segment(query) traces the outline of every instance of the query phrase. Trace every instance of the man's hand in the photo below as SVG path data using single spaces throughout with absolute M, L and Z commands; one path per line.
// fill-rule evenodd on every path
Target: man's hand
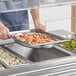
M 46 27 L 44 25 L 40 24 L 39 24 L 35 26 L 35 29 L 38 30 L 46 31 Z
M 7 39 L 9 36 L 9 29 L 8 28 L 4 26 L 2 22 L 0 22 L 0 39 Z
M 46 31 L 46 27 L 41 24 L 40 25 L 39 13 L 39 9 L 31 9 L 31 13 L 34 23 L 36 31 L 37 30 L 39 30 Z

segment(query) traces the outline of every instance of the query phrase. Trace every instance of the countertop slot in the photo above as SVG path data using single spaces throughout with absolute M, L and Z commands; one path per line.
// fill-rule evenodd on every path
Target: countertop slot
M 67 53 L 62 51 L 61 50 L 54 47 L 50 48 L 40 49 L 32 49 L 32 51 L 29 57 L 29 61 L 30 60 L 33 62 L 37 62 L 45 60 L 58 58 L 68 56 L 69 56 L 71 55 Z

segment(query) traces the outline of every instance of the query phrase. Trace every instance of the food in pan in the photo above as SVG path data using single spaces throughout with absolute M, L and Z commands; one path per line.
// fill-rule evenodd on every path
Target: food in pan
M 13 66 L 17 65 L 22 64 L 21 60 L 20 60 L 16 57 L 8 53 L 3 49 L 0 49 L 0 60 L 9 66 Z
M 12 36 L 17 39 L 25 42 L 31 44 L 37 44 L 49 42 L 53 42 L 56 41 L 52 38 L 40 33 L 36 33 L 34 34 L 30 34 L 18 35 Z
M 76 39 L 70 39 L 69 41 L 61 42 L 59 42 L 59 46 L 60 45 L 73 51 L 76 52 Z

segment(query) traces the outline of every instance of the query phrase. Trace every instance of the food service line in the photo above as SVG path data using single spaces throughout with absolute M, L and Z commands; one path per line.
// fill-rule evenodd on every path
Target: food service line
M 60 66 L 62 65 L 67 66 L 67 64 L 69 65 L 74 63 L 75 65 L 76 59 L 76 54 L 71 52 L 70 51 L 60 47 L 56 45 L 55 46 L 55 42 L 54 44 L 50 44 L 53 46 L 49 46 L 47 49 L 46 46 L 41 48 L 33 48 L 22 46 L 22 45 L 15 42 L 15 40 L 11 39 L 7 39 L 9 40 L 5 40 L 2 44 L 2 46 L 0 41 L 0 44 L 1 46 L 14 54 L 17 55 L 17 56 L 25 61 L 25 64 L 23 65 L 17 66 L 10 68 L 12 67 L 8 68 L 7 66 L 7 69 L 4 69 L 0 71 L 0 75 L 5 75 L 3 76 L 7 75 L 11 75 L 16 74 L 20 72 L 22 75 L 24 72 L 25 76 L 28 71 L 28 76 L 31 70 L 32 75 L 34 71 L 35 72 L 37 73 L 36 69 L 37 71 L 38 69 L 38 74 L 42 73 L 40 71 L 41 68 L 42 70 L 43 75 L 45 70 L 46 72 L 44 73 L 48 73 L 47 69 L 45 68 L 49 68 L 49 71 L 53 69 L 50 69 L 53 67 L 58 68 L 55 66 Z M 21 55 L 21 50 L 24 51 L 25 51 L 25 53 L 23 56 L 23 52 Z M 27 51 L 29 51 L 30 49 L 30 54 L 27 53 L 26 55 L 26 50 Z M 25 31 L 20 31 L 17 33 L 22 32 L 27 32 Z M 14 33 L 10 33 L 13 34 L 18 32 L 12 32 Z M 57 36 L 58 37 L 56 34 L 55 37 Z M 69 68 L 67 67 L 66 67 L 67 69 Z M 5 41 L 5 45 L 4 43 Z M 27 58 L 26 56 L 27 54 Z M 29 30 L 28 31 L 29 33 Z M 51 72 L 52 74 L 52 71 Z

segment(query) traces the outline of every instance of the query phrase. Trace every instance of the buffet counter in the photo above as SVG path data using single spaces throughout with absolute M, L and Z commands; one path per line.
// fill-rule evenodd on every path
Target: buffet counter
M 24 76 L 24 75 L 28 76 L 32 75 L 30 76 L 37 76 L 41 75 L 44 76 L 48 75 L 52 76 L 50 75 L 54 76 L 57 75 L 55 76 L 59 75 L 57 76 L 62 75 L 68 75 L 75 74 L 76 66 L 76 53 L 69 50 L 70 49 L 66 49 L 62 47 L 61 48 L 58 44 L 57 45 L 58 41 L 56 41 L 53 43 L 51 43 L 43 45 L 38 45 L 42 47 L 35 48 L 35 46 L 29 47 L 25 45 L 23 45 L 20 43 L 16 42 L 16 40 L 12 38 L 11 38 L 7 40 L 0 40 L 0 46 L 3 50 L 4 49 L 8 51 L 5 51 L 11 55 L 14 55 L 11 57 L 15 56 L 15 60 L 18 59 L 22 61 L 22 64 L 17 63 L 9 64 L 13 66 L 8 66 L 10 65 L 6 64 L 8 62 L 3 62 L 0 58 L 0 75 L 3 76 Z M 64 41 L 69 39 L 71 38 L 75 38 L 75 34 L 71 32 L 69 32 L 62 30 L 59 30 L 55 31 L 47 32 L 50 34 L 57 37 L 58 38 L 64 39 L 59 41 Z M 28 30 L 26 31 L 22 31 L 14 32 L 10 33 L 11 35 L 16 33 L 27 32 L 28 32 Z M 4 57 L 7 61 L 7 56 L 9 55 L 5 56 Z M 59 33 L 57 32 L 61 32 Z M 3 57 L 3 55 L 1 56 Z M 61 33 L 62 32 L 62 35 Z

